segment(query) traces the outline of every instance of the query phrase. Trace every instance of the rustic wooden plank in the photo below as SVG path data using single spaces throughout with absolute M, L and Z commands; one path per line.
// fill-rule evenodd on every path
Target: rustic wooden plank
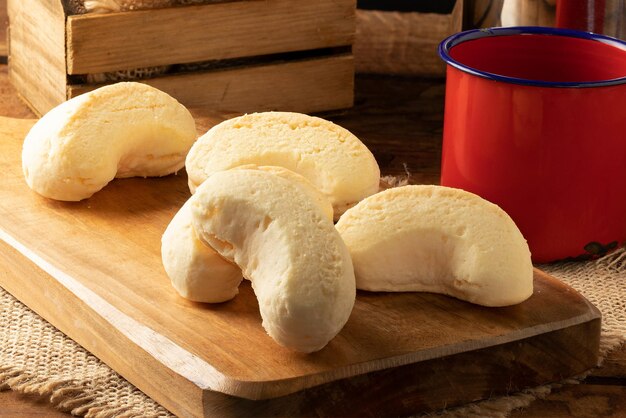
M 7 56 L 8 54 L 7 34 L 8 22 L 7 4 L 7 0 L 0 0 L 0 56 Z
M 70 16 L 67 21 L 67 58 L 68 74 L 95 73 L 151 66 L 186 63 L 218 59 L 225 59 L 349 45 L 353 42 L 355 27 L 355 0 L 319 0 L 314 2 L 286 0 L 253 1 L 247 0 L 202 5 L 110 14 Z
M 185 301 L 174 293 L 160 263 L 160 236 L 174 213 L 189 195 L 184 175 L 155 179 L 129 179 L 115 181 L 87 201 L 76 203 L 55 202 L 36 195 L 24 185 L 20 163 L 21 139 L 29 126 L 27 122 L 2 119 L 0 135 L 0 162 L 5 168 L 4 180 L 0 186 L 0 216 L 1 258 L 0 284 L 166 407 L 178 414 L 197 416 L 215 412 L 272 411 L 291 405 L 295 414 L 312 414 L 310 408 L 332 391 L 345 401 L 330 405 L 324 414 L 342 414 L 354 399 L 387 399 L 371 407 L 380 413 L 415 412 L 415 408 L 431 408 L 416 391 L 421 363 L 473 352 L 472 361 L 460 361 L 451 368 L 467 364 L 458 383 L 480 388 L 480 395 L 474 390 L 437 386 L 436 390 L 463 401 L 468 396 L 489 396 L 492 376 L 505 369 L 512 386 L 543 383 L 559 376 L 577 373 L 595 364 L 599 338 L 599 314 L 579 293 L 537 270 L 534 296 L 526 302 L 509 308 L 485 308 L 440 295 L 421 293 L 386 294 L 359 292 L 353 313 L 345 328 L 326 348 L 309 356 L 295 353 L 276 345 L 261 328 L 257 302 L 248 283 L 242 286 L 234 301 L 212 306 Z M 509 353 L 494 357 L 492 347 L 503 347 Z M 526 348 L 511 355 L 511 349 L 522 346 Z M 408 382 L 399 393 L 398 382 Z
M 333 56 L 297 61 L 290 61 L 215 71 L 195 72 L 183 74 L 159 77 L 142 81 L 170 94 L 188 107 L 203 107 L 215 111 L 238 112 L 249 112 L 269 110 L 285 110 L 309 113 L 325 110 L 347 108 L 353 105 L 354 67 L 353 57 L 347 53 Z M 99 85 L 79 85 L 68 87 L 68 97 L 73 97 L 94 89 Z
M 580 350 L 581 343 L 591 335 L 598 334 L 600 325 L 597 318 L 592 321 L 509 343 L 375 372 L 354 378 L 341 380 L 274 399 L 258 401 L 239 399 L 217 392 L 205 391 L 202 402 L 204 413 L 213 416 L 269 415 L 279 412 L 291 416 L 310 416 L 313 410 L 317 416 L 344 416 L 351 415 L 388 416 L 435 410 L 482 398 L 504 394 L 534 385 L 541 381 L 555 381 L 566 375 L 582 371 L 595 361 L 595 350 Z M 51 305 L 43 299 L 68 300 L 67 289 L 50 282 L 51 278 L 40 269 L 27 267 L 22 255 L 0 241 L 1 262 L 17 280 L 23 283 L 20 290 L 9 284 L 7 288 L 47 318 L 54 318 L 53 323 L 107 362 L 145 392 L 176 413 L 199 416 L 197 409 L 191 412 L 188 405 L 199 405 L 195 398 L 199 389 L 192 387 L 180 387 L 180 381 L 162 373 L 162 369 L 149 356 L 138 358 L 136 349 L 111 336 L 116 334 L 105 321 L 98 320 L 98 314 L 76 302 L 56 308 L 56 312 L 50 311 Z M 72 329 L 76 317 L 85 322 L 97 321 L 96 332 L 77 336 Z M 26 280 L 31 288 L 36 284 L 47 290 L 45 295 L 34 295 L 24 284 Z M 158 389 L 147 384 L 146 380 L 158 382 L 169 389 L 165 392 L 174 399 L 169 399 Z M 570 362 L 559 356 L 566 353 L 568 357 L 574 355 L 579 363 L 573 369 Z M 151 379 L 144 379 L 147 373 Z
M 22 418 L 69 418 L 71 415 L 56 410 L 47 398 L 36 396 L 38 395 L 26 395 L 8 390 L 9 391 L 0 391 L 0 418 L 13 418 L 17 417 Z
M 10 28 L 9 75 L 11 81 L 17 88 L 24 100 L 39 113 L 45 113 L 53 107 L 65 100 L 66 88 L 65 43 L 65 20 L 64 11 L 60 0 L 43 1 L 37 0 L 8 0 L 8 14 L 10 21 Z
M 8 268 L 1 273 L 0 285 L 44 318 L 51 320 L 54 326 L 71 337 L 78 343 L 95 354 L 108 365 L 122 375 L 148 395 L 158 400 L 162 405 L 170 410 L 184 415 L 190 413 L 189 405 L 202 405 L 202 390 L 190 380 L 182 379 L 173 371 L 162 365 L 153 357 L 127 339 L 124 334 L 114 327 L 103 317 L 107 315 L 103 310 L 99 312 L 88 303 L 75 299 L 72 303 L 72 292 L 62 286 L 48 274 L 26 259 L 23 255 L 0 239 L 0 263 Z M 20 289 L 5 281 L 10 277 L 29 285 Z M 32 291 L 35 287 L 46 288 L 45 292 Z M 74 332 L 76 327 L 84 329 L 79 333 Z M 109 315 L 116 315 L 112 310 Z M 199 416 L 196 408 L 195 416 Z M 132 351 L 132 356 L 126 355 Z M 89 327 L 83 328 L 89 323 Z
M 565 364 L 549 353 L 569 351 L 568 344 L 579 344 L 581 336 L 598 333 L 600 325 L 599 320 L 526 339 L 389 369 L 330 383 L 278 398 L 259 401 L 241 400 L 229 403 L 223 394 L 209 393 L 204 400 L 209 412 L 225 412 L 229 416 L 358 417 L 363 416 L 374 417 L 405 416 L 435 411 L 460 405 L 468 402 L 511 393 L 532 385 L 541 379 L 553 382 L 572 370 L 561 369 L 556 363 Z

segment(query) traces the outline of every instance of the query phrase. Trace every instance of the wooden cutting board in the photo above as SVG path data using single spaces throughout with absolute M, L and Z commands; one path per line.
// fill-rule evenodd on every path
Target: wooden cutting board
M 160 237 L 174 213 L 190 195 L 184 174 L 157 179 L 117 179 L 87 201 L 75 203 L 57 202 L 40 197 L 26 186 L 21 171 L 21 140 L 33 122 L 0 118 L 0 163 L 4 170 L 0 190 L 0 285 L 98 357 L 166 408 L 181 416 L 329 416 L 383 416 L 412 414 L 501 394 L 574 375 L 596 365 L 600 330 L 600 313 L 576 291 L 536 269 L 534 295 L 524 303 L 506 308 L 485 308 L 440 295 L 421 293 L 394 294 L 359 292 L 352 316 L 340 334 L 324 350 L 308 355 L 294 353 L 275 344 L 263 330 L 255 296 L 247 283 L 233 301 L 215 305 L 193 303 L 180 298 L 171 287 L 160 261 Z

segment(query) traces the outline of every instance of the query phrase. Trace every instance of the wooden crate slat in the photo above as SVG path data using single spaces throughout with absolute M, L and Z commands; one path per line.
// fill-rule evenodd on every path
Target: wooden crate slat
M 69 16 L 67 20 L 67 74 L 87 74 L 154 66 L 263 55 L 267 54 L 342 46 L 352 44 L 355 30 L 355 0 L 329 0 L 305 1 L 283 0 L 252 1 L 248 0 L 222 3 L 107 14 L 93 14 Z
M 65 16 L 60 1 L 22 0 L 9 0 L 7 6 L 9 15 L 11 19 L 9 54 L 9 76 L 11 81 L 16 87 L 20 94 L 29 104 L 40 113 L 44 113 L 61 102 L 65 100 L 66 89 L 65 40 Z
M 354 61 L 351 54 L 342 55 L 275 64 L 253 66 L 217 71 L 197 72 L 153 78 L 141 81 L 171 94 L 187 107 L 200 107 L 229 112 L 249 112 L 279 109 L 306 113 L 351 107 L 353 103 Z M 73 97 L 99 87 L 98 85 L 77 85 L 68 87 L 68 97 Z
M 7 4 L 7 0 L 0 0 L 0 56 L 8 56 L 8 38 L 7 33 L 8 21 Z

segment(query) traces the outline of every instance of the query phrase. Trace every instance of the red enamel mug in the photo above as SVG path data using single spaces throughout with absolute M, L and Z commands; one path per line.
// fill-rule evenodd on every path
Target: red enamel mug
M 542 27 L 514 27 L 474 30 L 452 35 L 439 45 L 439 54 L 447 64 L 447 72 L 441 178 L 442 185 L 468 190 L 502 207 L 514 220 L 529 243 L 534 263 L 601 255 L 626 242 L 626 41 L 580 31 Z

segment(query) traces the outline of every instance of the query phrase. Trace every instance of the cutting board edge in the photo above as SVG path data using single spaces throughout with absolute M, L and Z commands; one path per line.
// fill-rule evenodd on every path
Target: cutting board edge
M 50 261 L 29 249 L 0 227 L 0 240 L 17 252 L 28 262 L 32 264 L 69 292 L 77 300 L 98 315 L 114 329 L 144 352 L 150 355 L 164 367 L 188 381 L 202 391 L 217 392 L 236 397 L 251 400 L 259 400 L 275 398 L 334 381 L 368 374 L 381 370 L 400 367 L 441 357 L 442 347 L 434 347 L 395 357 L 390 357 L 369 362 L 366 366 L 358 364 L 313 375 L 298 376 L 284 379 L 257 381 L 240 380 L 226 376 L 202 359 L 181 347 L 174 342 L 125 314 L 75 279 L 64 273 Z M 521 340 L 549 332 L 585 323 L 600 318 L 600 312 L 581 295 L 589 310 L 583 314 L 560 321 L 540 325 L 486 339 L 464 341 L 443 347 L 444 357 L 495 346 Z M 556 280 L 559 284 L 564 285 L 553 277 L 535 268 L 534 274 L 542 276 L 544 280 Z M 163 353 L 175 352 L 181 357 L 173 358 Z M 76 336 L 71 331 L 65 333 L 76 340 Z M 55 321 L 41 315 L 56 326 Z M 96 351 L 91 347 L 84 347 L 91 351 Z
M 268 381 L 244 381 L 231 379 L 229 380 L 239 388 L 236 396 L 250 400 L 266 400 L 288 395 L 303 390 L 340 380 L 366 375 L 384 370 L 408 366 L 440 358 L 462 354 L 478 350 L 487 349 L 505 344 L 524 341 L 539 336 L 557 332 L 601 320 L 601 316 L 595 305 L 587 303 L 591 310 L 583 314 L 560 321 L 543 324 L 507 334 L 487 339 L 466 341 L 444 346 L 434 347 L 396 357 L 391 357 L 375 361 L 370 361 L 366 368 L 360 367 L 358 364 L 320 374 Z M 333 377 L 326 377 L 331 373 Z M 299 380 L 299 384 L 293 384 Z M 444 352 L 442 356 L 442 347 Z M 282 386 L 286 386 L 283 390 Z
M 74 293 L 25 256 L 17 249 L 5 241 L 2 230 L 0 230 L 0 258 L 11 262 L 10 266 L 0 271 L 0 286 L 78 344 L 93 354 L 131 383 L 175 414 L 189 416 L 201 416 L 203 392 L 205 388 L 173 371 L 140 347 L 129 340 L 128 336 L 112 325 L 89 305 L 77 298 Z M 38 300 L 53 298 L 63 300 L 69 296 L 75 303 L 56 305 L 54 309 Z M 81 333 L 75 325 L 75 318 L 87 318 L 91 322 L 90 330 Z M 162 374 L 159 379 L 145 379 L 142 373 L 147 370 L 153 371 L 157 370 Z M 162 391 L 163 381 L 167 382 L 168 390 Z M 184 394 L 183 400 L 174 394 Z M 130 363 L 132 357 L 140 359 Z M 24 281 L 28 281 L 29 286 L 24 286 Z
M 559 382 L 566 378 L 579 375 L 597 365 L 601 330 L 600 317 L 588 321 L 539 335 L 508 343 L 436 358 L 367 374 L 356 380 L 350 379 L 337 380 L 280 397 L 261 400 L 240 399 L 238 403 L 221 393 L 204 391 L 204 416 L 276 416 L 291 416 L 295 417 L 326 416 L 404 416 L 434 412 L 464 404 L 498 396 L 505 396 L 529 388 Z M 524 358 L 528 350 L 542 353 L 541 357 L 536 357 L 534 366 L 502 368 L 502 364 L 512 358 Z M 572 343 L 578 343 L 575 362 L 561 362 L 559 355 L 554 356 L 550 350 L 556 350 L 560 355 L 570 351 Z M 486 375 L 499 379 L 499 384 L 486 388 L 468 382 L 484 380 Z M 478 369 L 466 366 L 475 363 L 480 358 Z M 581 335 L 587 337 L 584 341 L 575 337 Z M 462 393 L 454 394 L 462 387 Z

